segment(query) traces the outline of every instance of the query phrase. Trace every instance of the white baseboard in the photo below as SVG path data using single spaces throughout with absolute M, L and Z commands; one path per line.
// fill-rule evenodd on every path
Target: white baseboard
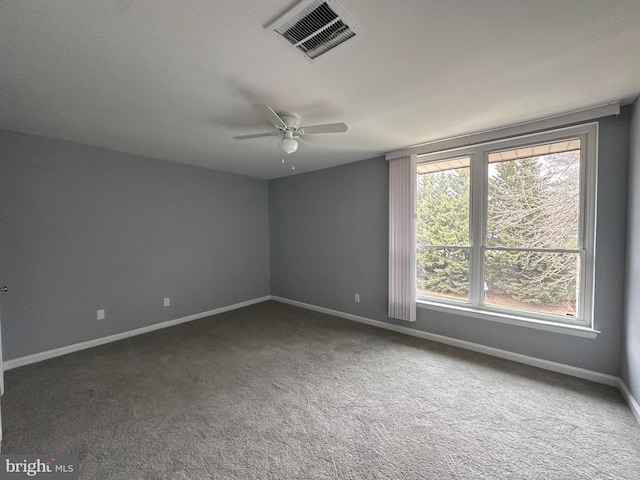
M 272 300 L 339 317 L 377 327 L 441 343 L 525 364 L 589 380 L 594 382 L 619 387 L 620 379 L 614 376 L 560 363 L 516 353 L 483 345 L 454 338 L 396 325 L 334 310 L 276 296 L 272 296 Z
M 625 399 L 638 423 L 640 423 L 640 405 L 636 399 L 635 399 L 630 391 L 622 379 L 620 379 L 619 388 L 622 394 Z
M 157 330 L 169 327 L 229 311 L 270 300 L 272 296 L 266 296 L 257 298 L 184 317 L 155 324 L 140 328 L 120 333 L 46 351 L 9 360 L 3 363 L 5 371 L 63 355 L 105 344 Z

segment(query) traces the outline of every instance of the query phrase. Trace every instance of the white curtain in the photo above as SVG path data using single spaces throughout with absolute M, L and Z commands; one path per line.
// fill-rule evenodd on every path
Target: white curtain
M 388 313 L 389 317 L 415 322 L 416 316 L 415 287 L 416 283 L 416 259 L 415 222 L 416 214 L 415 210 L 416 198 L 416 155 L 389 160 L 389 304 Z

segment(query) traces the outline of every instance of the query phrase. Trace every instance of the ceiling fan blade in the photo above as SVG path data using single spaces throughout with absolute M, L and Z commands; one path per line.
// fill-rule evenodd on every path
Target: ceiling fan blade
M 307 151 L 311 150 L 311 146 L 299 136 L 294 136 L 293 138 L 298 142 L 299 146 L 299 150 L 303 150 Z
M 278 136 L 281 134 L 278 132 L 274 132 L 270 133 L 256 134 L 237 136 L 232 137 L 237 140 L 242 140 L 256 138 L 272 136 Z
M 331 124 L 327 124 L 310 126 L 300 127 L 297 131 L 303 134 L 309 134 L 332 133 L 339 133 L 346 132 L 348 129 L 347 125 L 343 123 L 333 123 Z
M 270 123 L 278 127 L 287 127 L 286 123 L 277 115 L 273 109 L 266 105 L 258 104 L 254 104 L 253 106 L 257 111 L 261 113 L 264 118 Z

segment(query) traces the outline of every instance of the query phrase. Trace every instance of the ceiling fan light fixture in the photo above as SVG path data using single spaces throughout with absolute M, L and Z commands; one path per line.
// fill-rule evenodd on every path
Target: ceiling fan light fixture
M 296 152 L 298 148 L 298 143 L 293 137 L 293 132 L 287 131 L 284 135 L 280 142 L 280 149 L 285 153 L 290 154 Z

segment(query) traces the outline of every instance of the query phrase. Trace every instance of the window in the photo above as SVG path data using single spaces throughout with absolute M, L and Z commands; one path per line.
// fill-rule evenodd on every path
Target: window
M 462 308 L 492 316 L 505 316 L 522 320 L 592 328 L 592 315 L 595 215 L 596 123 L 447 151 L 418 156 L 416 199 L 416 301 L 443 307 Z

